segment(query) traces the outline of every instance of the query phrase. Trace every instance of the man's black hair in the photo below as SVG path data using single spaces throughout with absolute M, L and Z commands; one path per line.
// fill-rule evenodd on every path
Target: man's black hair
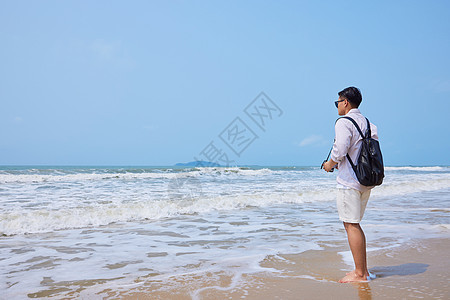
M 347 99 L 350 103 L 351 103 L 352 107 L 358 108 L 360 104 L 362 101 L 362 97 L 361 93 L 359 89 L 355 87 L 348 87 L 338 93 L 339 97 Z

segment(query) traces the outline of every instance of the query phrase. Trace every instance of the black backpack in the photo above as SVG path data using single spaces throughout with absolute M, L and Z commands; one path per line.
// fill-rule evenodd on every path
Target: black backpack
M 384 176 L 384 169 L 382 155 L 379 142 L 371 137 L 370 121 L 366 118 L 367 122 L 367 128 L 365 136 L 355 121 L 350 117 L 345 116 L 337 120 L 344 118 L 350 120 L 356 127 L 362 138 L 362 143 L 356 166 L 352 161 L 348 153 L 346 156 L 352 167 L 360 184 L 364 186 L 376 186 L 382 184 Z

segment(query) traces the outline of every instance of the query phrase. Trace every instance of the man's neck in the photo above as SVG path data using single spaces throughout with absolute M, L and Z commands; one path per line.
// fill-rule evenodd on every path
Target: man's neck
M 355 107 L 351 107 L 345 110 L 345 115 L 349 113 L 352 109 L 359 109 Z

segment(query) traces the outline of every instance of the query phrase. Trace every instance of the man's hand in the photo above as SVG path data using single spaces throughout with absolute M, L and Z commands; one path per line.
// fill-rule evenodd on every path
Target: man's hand
M 327 172 L 331 172 L 334 167 L 336 164 L 336 162 L 335 162 L 330 159 L 330 160 L 324 163 L 323 165 L 323 169 Z

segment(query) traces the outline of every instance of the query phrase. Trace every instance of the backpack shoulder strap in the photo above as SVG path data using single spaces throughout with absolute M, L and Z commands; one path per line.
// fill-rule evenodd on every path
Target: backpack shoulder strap
M 349 120 L 353 123 L 360 134 L 362 138 L 365 138 L 365 136 L 362 132 L 360 128 L 353 118 L 346 116 L 339 118 L 336 120 L 336 122 L 341 119 L 345 119 L 344 118 Z M 369 122 L 367 118 L 366 119 L 369 125 Z M 370 125 L 368 126 L 369 130 L 370 130 Z M 370 138 L 370 135 L 369 136 Z
M 369 120 L 366 118 L 367 123 L 367 127 L 366 136 L 367 138 L 371 138 L 372 134 L 371 136 L 371 131 L 370 124 Z
M 346 116 L 343 117 L 339 118 L 336 121 L 336 123 L 339 119 L 343 119 L 344 118 L 350 120 L 354 125 L 364 140 L 365 136 L 362 132 L 360 128 L 354 119 L 350 117 Z M 347 152 L 346 156 L 351 166 L 355 173 L 356 173 L 356 167 L 352 160 L 351 159 L 348 153 Z M 368 137 L 371 137 L 370 130 L 370 124 L 368 119 L 366 118 L 368 126 L 368 133 L 369 133 Z

